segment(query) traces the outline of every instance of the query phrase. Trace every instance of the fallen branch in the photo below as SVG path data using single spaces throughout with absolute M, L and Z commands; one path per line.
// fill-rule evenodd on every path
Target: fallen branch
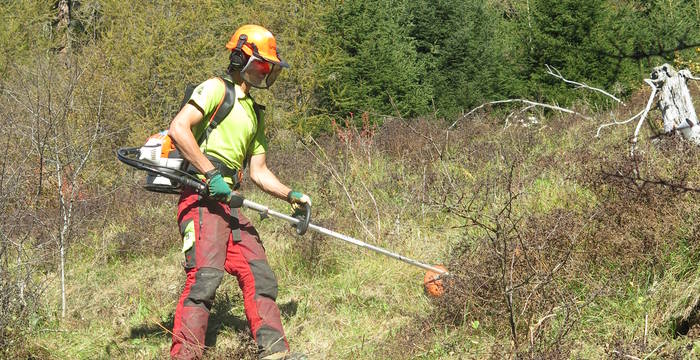
M 523 99 L 507 99 L 505 100 L 500 100 L 488 102 L 480 105 L 474 108 L 467 113 L 459 117 L 456 121 L 452 123 L 448 129 L 449 130 L 453 129 L 456 124 L 461 120 L 468 117 L 476 111 L 488 105 L 493 105 L 498 104 L 519 102 L 533 106 L 538 106 L 558 111 L 575 115 L 583 118 L 587 120 L 591 120 L 591 118 L 582 114 L 569 109 L 563 108 L 558 106 L 535 102 L 529 100 Z
M 592 87 L 584 83 L 581 83 L 569 80 L 565 78 L 561 75 L 560 71 L 552 66 L 545 64 L 548 74 L 564 81 L 565 83 L 574 85 L 578 88 L 583 88 L 598 92 L 603 94 L 611 98 L 621 104 L 625 106 L 624 102 L 619 99 L 611 94 L 603 90 L 598 88 Z
M 652 89 L 651 93 L 644 111 L 641 116 L 634 133 L 631 143 L 630 155 L 633 157 L 637 142 L 639 133 L 642 125 L 651 107 L 652 102 L 655 97 L 658 90 L 657 86 L 652 81 L 651 79 L 643 79 Z
M 642 111 L 635 115 L 629 119 L 621 122 L 619 122 L 615 120 L 611 123 L 604 124 L 598 127 L 595 138 L 600 136 L 600 131 L 605 127 L 611 126 L 614 125 L 621 125 L 626 124 L 630 122 L 638 117 L 644 113 L 644 109 Z

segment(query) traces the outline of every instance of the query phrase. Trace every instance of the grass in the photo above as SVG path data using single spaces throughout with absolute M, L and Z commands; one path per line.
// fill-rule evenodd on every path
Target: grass
M 246 212 L 260 232 L 280 285 L 278 300 L 291 347 L 316 359 L 474 359 L 511 357 L 515 352 L 503 289 L 510 274 L 525 285 L 512 292 L 519 357 L 532 359 L 656 358 L 693 358 L 697 352 L 696 338 L 673 333 L 681 322 L 691 328 L 700 322 L 697 256 L 699 227 L 689 220 L 700 214 L 696 193 L 674 191 L 673 182 L 698 183 L 697 151 L 679 142 L 640 143 L 642 174 L 647 180 L 671 181 L 664 186 L 606 176 L 605 171 L 624 174 L 629 168 L 623 130 L 594 141 L 586 136 L 595 132 L 596 124 L 556 117 L 535 128 L 501 128 L 497 119 L 481 118 L 481 123 L 454 131 L 446 151 L 442 132 L 428 121 L 414 121 L 411 128 L 398 121 L 385 123 L 373 138 L 343 142 L 331 137 L 303 144 L 283 130 L 278 135 L 279 147 L 271 149 L 270 167 L 293 187 L 311 194 L 314 200 L 314 223 L 425 262 L 446 264 L 459 276 L 446 297 L 436 300 L 425 297 L 421 286 L 424 271 L 343 242 L 311 233 L 299 238 L 286 222 L 259 219 L 255 213 Z M 57 278 L 51 275 L 41 310 L 32 320 L 24 351 L 38 358 L 109 358 L 150 359 L 167 357 L 173 313 L 184 279 L 172 197 L 168 199 L 131 189 L 147 206 L 130 199 L 128 209 L 115 200 L 115 216 L 84 231 L 68 253 L 68 316 L 61 320 Z M 254 358 L 236 280 L 227 276 L 218 290 L 207 337 L 207 358 Z M 243 189 L 247 198 L 283 212 L 289 206 L 256 190 L 248 183 Z M 508 169 L 513 169 L 511 186 L 521 195 L 513 202 L 512 218 L 504 217 L 500 207 L 508 200 Z M 507 226 L 495 231 L 473 225 L 470 221 L 493 216 L 485 224 Z M 505 240 L 505 248 L 490 246 L 489 233 Z M 497 262 L 499 251 L 507 254 L 509 267 Z M 415 136 L 415 129 L 429 135 L 433 142 Z M 558 272 L 544 276 L 558 265 Z
M 281 284 L 278 302 L 282 308 L 286 332 L 294 349 L 306 352 L 314 358 L 380 358 L 384 341 L 402 327 L 408 326 L 416 316 L 427 314 L 431 306 L 422 293 L 421 281 L 423 274 L 421 270 L 339 241 L 308 234 L 302 238 L 296 238 L 288 224 L 272 220 L 260 221 L 254 213 L 246 211 L 263 236 L 270 262 Z M 59 293 L 47 294 L 53 314 L 37 326 L 36 336 L 32 337 L 33 348 L 46 350 L 49 358 L 109 358 L 113 356 L 132 358 L 157 358 L 165 356 L 170 343 L 168 328 L 172 326 L 172 315 L 184 278 L 180 262 L 179 243 L 173 239 L 171 247 L 162 255 L 140 256 L 136 254 L 111 259 L 105 264 L 94 264 L 95 252 L 76 248 L 68 276 L 69 315 L 65 321 L 55 317 L 59 311 Z M 214 358 L 220 349 L 241 346 L 241 340 L 247 333 L 239 292 L 235 279 L 227 276 L 217 292 L 217 303 L 224 303 L 213 311 L 213 318 L 221 317 L 226 323 L 215 323 L 216 348 L 209 352 Z M 379 246 L 393 246 L 392 250 L 427 260 L 440 253 L 440 245 L 447 238 L 433 236 L 412 220 L 408 225 L 396 226 L 381 239 Z M 333 229 L 342 232 L 343 226 L 358 221 L 345 210 L 338 210 L 329 217 L 342 219 L 337 226 L 321 214 L 321 221 Z M 288 205 L 257 193 L 250 192 L 251 200 L 269 204 L 278 209 L 286 209 Z M 104 234 L 115 239 L 125 233 L 124 227 L 115 227 Z M 357 226 L 347 234 L 364 239 Z M 314 211 L 323 214 L 329 205 L 320 204 Z M 164 204 L 155 211 L 161 213 L 171 204 Z M 304 255 L 313 256 L 314 262 L 305 261 Z M 57 289 L 57 284 L 53 282 L 48 288 Z

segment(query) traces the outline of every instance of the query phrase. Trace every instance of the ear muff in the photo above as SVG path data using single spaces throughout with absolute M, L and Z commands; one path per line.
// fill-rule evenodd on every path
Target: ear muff
M 239 38 L 236 47 L 231 50 L 230 58 L 229 71 L 240 71 L 247 63 L 248 57 L 242 50 L 243 45 L 247 42 L 247 35 L 243 34 L 239 36 Z

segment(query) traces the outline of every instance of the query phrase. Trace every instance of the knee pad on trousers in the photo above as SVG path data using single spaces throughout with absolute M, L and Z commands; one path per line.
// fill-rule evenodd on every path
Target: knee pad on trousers
M 256 295 L 266 297 L 275 301 L 278 293 L 278 284 L 275 275 L 266 260 L 254 260 L 249 263 L 255 282 L 255 291 Z
M 223 271 L 213 268 L 200 268 L 195 275 L 195 282 L 191 287 L 188 295 L 184 302 L 183 306 L 196 306 L 203 307 L 210 310 L 214 300 L 216 291 L 222 280 L 224 273 Z

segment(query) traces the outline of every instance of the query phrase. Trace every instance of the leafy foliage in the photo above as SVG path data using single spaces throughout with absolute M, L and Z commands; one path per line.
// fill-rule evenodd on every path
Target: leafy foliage
M 527 44 L 528 74 L 529 86 L 534 96 L 549 101 L 559 101 L 568 103 L 580 95 L 567 88 L 565 84 L 544 74 L 541 70 L 546 63 L 562 70 L 564 76 L 624 95 L 628 94 L 636 88 L 640 78 L 648 73 L 650 68 L 661 61 L 670 62 L 675 51 L 692 51 L 690 44 L 700 42 L 698 17 L 690 16 L 692 3 L 677 1 L 627 1 L 619 3 L 602 0 L 587 1 L 579 0 L 554 1 L 550 0 L 539 0 L 532 3 L 531 21 L 523 29 L 523 42 Z
M 418 60 L 415 41 L 410 35 L 412 27 L 408 5 L 410 1 L 375 1 L 352 0 L 338 3 L 334 12 L 325 18 L 329 45 L 333 48 L 339 49 L 332 62 L 325 65 L 321 71 L 324 81 L 322 85 L 326 90 L 326 104 L 329 110 L 345 115 L 350 112 L 368 111 L 381 114 L 393 114 L 393 103 L 401 114 L 411 116 L 426 112 L 432 89 L 422 81 L 425 68 L 423 63 Z

